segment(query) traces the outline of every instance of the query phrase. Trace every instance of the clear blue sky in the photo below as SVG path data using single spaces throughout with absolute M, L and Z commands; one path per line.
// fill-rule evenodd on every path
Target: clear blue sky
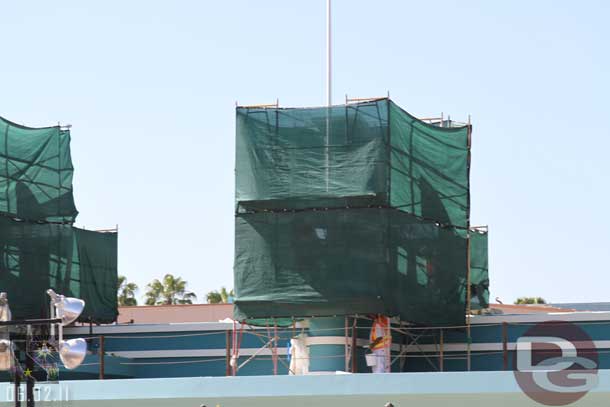
M 76 204 L 81 213 L 77 224 L 93 229 L 120 225 L 119 271 L 142 286 L 167 272 L 182 276 L 202 300 L 206 290 L 232 285 L 234 157 L 234 105 L 280 101 L 282 106 L 323 105 L 325 1 L 55 1 L 3 2 L 0 13 L 0 116 L 31 126 L 72 123 Z M 370 1 L 334 0 L 335 103 L 341 103 L 346 93 L 354 97 L 385 95 L 389 89 L 394 100 L 416 116 L 447 114 L 458 120 L 473 116 L 472 223 L 490 225 L 490 258 L 492 293 L 506 302 L 522 295 L 540 295 L 551 301 L 610 301 L 610 221 L 608 215 L 610 160 L 610 104 L 609 2 L 602 1 Z

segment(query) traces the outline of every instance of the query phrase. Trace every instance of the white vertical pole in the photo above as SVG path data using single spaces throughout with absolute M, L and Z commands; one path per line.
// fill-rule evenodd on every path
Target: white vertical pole
M 60 296 L 60 301 L 58 307 L 55 312 L 55 316 L 58 318 L 63 318 L 64 312 L 64 305 L 63 307 L 64 301 L 64 295 Z M 58 347 L 60 346 L 63 341 L 63 324 L 61 320 L 58 324 L 58 341 L 57 343 Z
M 332 24 L 331 13 L 331 0 L 327 0 L 327 33 L 326 37 L 327 47 L 327 64 L 326 68 L 327 84 L 327 106 L 331 107 L 332 103 L 332 35 L 331 28 Z
M 55 319 L 56 317 L 55 312 L 55 308 L 54 303 L 51 299 L 50 304 L 50 319 Z M 55 323 L 51 323 L 50 328 L 50 337 L 53 342 L 55 339 Z
M 326 146 L 325 150 L 325 164 L 326 192 L 329 192 L 329 174 L 330 158 L 329 156 L 330 152 L 329 148 L 330 144 L 330 118 L 332 102 L 332 50 L 331 45 L 332 41 L 331 30 L 331 0 L 327 0 L 327 31 L 326 35 L 327 57 L 326 65 L 327 87 L 327 107 L 328 107 L 326 119 L 326 138 L 325 142 Z

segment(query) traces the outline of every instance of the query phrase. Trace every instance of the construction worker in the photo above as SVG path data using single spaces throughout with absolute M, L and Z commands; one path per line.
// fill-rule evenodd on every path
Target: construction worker
M 388 359 L 390 354 L 392 341 L 390 327 L 390 318 L 379 314 L 374 317 L 370 335 L 370 343 L 369 348 L 375 356 L 375 365 L 372 367 L 373 373 L 386 373 L 390 372 L 390 364 Z

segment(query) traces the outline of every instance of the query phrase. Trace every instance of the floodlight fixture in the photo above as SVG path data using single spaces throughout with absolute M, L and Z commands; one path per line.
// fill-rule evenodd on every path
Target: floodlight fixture
M 47 294 L 51 297 L 50 308 L 50 318 L 59 320 L 58 327 L 58 337 L 57 346 L 60 358 L 64 366 L 68 369 L 73 369 L 81 365 L 86 355 L 87 349 L 87 344 L 85 339 L 80 338 L 65 340 L 63 338 L 63 327 L 77 320 L 84 309 L 86 303 L 81 299 L 68 297 L 55 293 L 53 289 L 48 289 Z M 55 324 L 51 323 L 51 335 L 54 340 L 55 334 Z
M 8 301 L 7 294 L 6 292 L 0 292 L 0 321 L 5 322 L 10 321 L 12 318 L 11 312 Z
M 81 365 L 86 355 L 87 349 L 87 344 L 84 338 L 77 338 L 59 342 L 59 355 L 62 362 L 64 366 L 68 369 L 73 369 Z
M 61 319 L 61 325 L 64 326 L 68 325 L 75 321 L 80 315 L 84 309 L 86 303 L 81 299 L 63 296 L 56 293 L 52 289 L 48 289 L 47 293 L 51 298 L 51 318 L 55 317 Z
M 7 371 L 11 369 L 13 365 L 14 354 L 13 351 L 13 346 L 10 340 L 6 339 L 0 339 L 0 371 Z
M 13 349 L 13 345 L 9 338 L 8 328 L 3 328 L 0 334 L 0 371 L 7 371 L 11 369 L 13 365 L 14 354 Z M 9 306 L 7 294 L 6 292 L 0 292 L 0 322 L 9 322 L 12 318 L 11 311 Z

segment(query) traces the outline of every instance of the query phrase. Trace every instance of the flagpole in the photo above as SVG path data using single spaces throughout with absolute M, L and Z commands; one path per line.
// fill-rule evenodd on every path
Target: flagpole
M 329 155 L 330 153 L 329 149 L 330 143 L 330 118 L 332 102 L 332 52 L 331 45 L 332 41 L 331 32 L 331 0 L 327 0 L 326 5 L 327 22 L 326 41 L 327 54 L 326 57 L 326 79 L 327 113 L 326 117 L 325 162 L 325 168 L 326 192 L 329 192 L 329 173 L 330 159 Z
M 329 108 L 332 104 L 332 34 L 331 30 L 332 26 L 331 9 L 331 0 L 327 0 L 327 21 L 326 44 L 327 48 L 326 63 L 326 82 L 327 87 L 326 91 L 327 97 L 327 105 Z

